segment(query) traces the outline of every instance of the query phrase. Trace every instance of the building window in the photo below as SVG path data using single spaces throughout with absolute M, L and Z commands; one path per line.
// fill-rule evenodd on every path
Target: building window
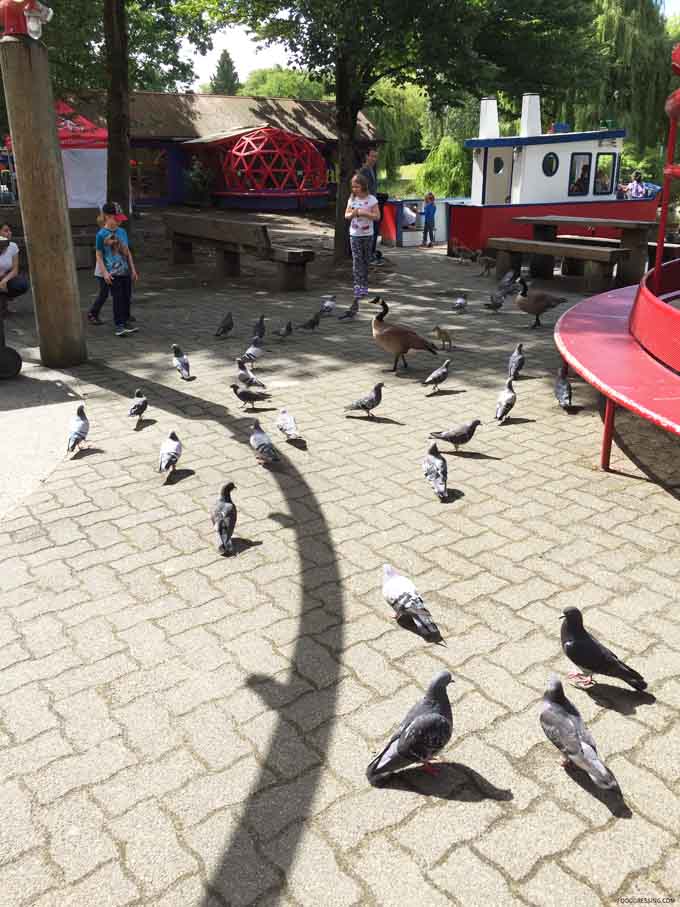
M 577 195 L 587 195 L 589 191 L 590 180 L 591 162 L 592 155 L 589 153 L 572 153 L 571 158 L 568 195 L 572 196 Z
M 501 174 L 504 168 L 504 160 L 500 157 L 495 157 L 493 161 L 493 171 L 495 175 Z
M 596 160 L 596 165 L 594 187 L 594 194 L 599 195 L 612 194 L 614 182 L 614 177 L 616 170 L 616 159 L 617 155 L 613 153 L 598 153 Z
M 559 167 L 559 158 L 555 153 L 551 152 L 545 155 L 542 162 L 542 170 L 545 176 L 550 177 L 554 176 L 557 172 Z

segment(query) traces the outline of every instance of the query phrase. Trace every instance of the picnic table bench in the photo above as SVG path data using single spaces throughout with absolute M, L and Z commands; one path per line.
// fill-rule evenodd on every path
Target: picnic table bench
M 680 310 L 670 303 L 674 296 L 680 298 L 680 259 L 669 262 L 662 267 L 658 296 L 649 288 L 655 272 L 648 272 L 638 286 L 630 286 L 597 295 L 575 305 L 560 318 L 555 327 L 555 342 L 564 362 L 607 398 L 600 463 L 602 469 L 609 470 L 616 408 L 621 406 L 674 434 L 680 434 Z
M 548 267 L 552 277 L 555 257 L 571 260 L 583 260 L 585 264 L 584 272 L 587 288 L 591 290 L 601 289 L 611 277 L 613 265 L 626 259 L 630 250 L 555 241 L 528 240 L 506 237 L 490 237 L 487 242 L 488 248 L 499 250 L 496 259 L 496 274 L 499 281 L 508 270 L 517 270 L 517 266 L 521 264 L 521 257 L 524 252 L 530 254 L 533 262 L 535 256 L 541 256 L 540 269 L 542 273 Z M 545 258 L 550 259 L 547 264 Z
M 306 290 L 306 264 L 314 259 L 315 253 L 311 250 L 278 247 L 272 244 L 265 226 L 252 223 L 228 220 L 218 216 L 206 215 L 176 214 L 163 214 L 166 231 L 172 242 L 172 263 L 177 264 L 190 264 L 194 262 L 192 246 L 196 243 L 210 246 L 216 250 L 216 278 L 221 279 L 240 275 L 240 257 L 243 250 L 254 255 L 257 259 L 276 262 L 278 274 L 278 288 L 282 290 Z

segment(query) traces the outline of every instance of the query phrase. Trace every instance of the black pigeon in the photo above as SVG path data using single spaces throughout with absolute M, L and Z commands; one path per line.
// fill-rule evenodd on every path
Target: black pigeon
M 137 388 L 135 392 L 134 400 L 129 410 L 128 415 L 130 417 L 135 417 L 137 420 L 137 424 L 141 420 L 148 406 L 148 402 L 141 389 Z
M 305 322 L 298 326 L 305 330 L 313 330 L 320 325 L 320 313 L 318 312 Z
M 338 320 L 354 319 L 357 314 L 359 310 L 359 300 L 355 298 L 349 308 L 345 311 L 343 315 L 338 316 Z
M 265 326 L 264 315 L 262 314 L 259 318 L 257 322 L 255 323 L 253 332 L 254 336 L 260 339 L 264 338 L 266 329 Z
M 424 697 L 411 708 L 384 748 L 369 764 L 366 771 L 367 778 L 372 785 L 377 786 L 386 777 L 399 770 L 420 762 L 423 768 L 431 774 L 436 774 L 436 769 L 430 764 L 433 757 L 445 747 L 452 735 L 452 712 L 446 688 L 453 681 L 450 672 L 442 671 L 436 675 L 430 684 Z
M 215 334 L 216 337 L 226 337 L 232 330 L 234 326 L 234 321 L 231 312 L 228 312 L 220 323 Z
M 568 367 L 565 363 L 558 371 L 554 389 L 554 394 L 561 408 L 568 411 L 572 405 L 572 386 L 567 377 L 568 371 Z
M 221 487 L 220 495 L 211 511 L 211 520 L 217 536 L 218 551 L 226 557 L 234 553 L 232 538 L 237 519 L 237 509 L 231 498 L 231 493 L 236 487 L 232 481 Z
M 456 451 L 461 446 L 469 442 L 472 438 L 477 427 L 482 424 L 479 418 L 471 421 L 460 424 L 447 431 L 437 432 L 431 432 L 428 437 L 447 442 L 453 445 Z
M 243 388 L 239 388 L 237 384 L 231 384 L 230 387 L 241 402 L 244 409 L 250 404 L 251 409 L 255 409 L 255 403 L 262 402 L 270 399 L 271 395 L 267 393 L 253 391 Z
M 382 397 L 382 389 L 384 385 L 382 382 L 375 385 L 371 392 L 365 396 L 355 401 L 344 408 L 345 411 L 364 410 L 369 418 L 373 418 L 372 411 L 381 403 Z
M 509 359 L 508 366 L 508 377 L 513 380 L 517 380 L 522 369 L 525 363 L 525 358 L 523 354 L 523 343 L 518 343 L 515 348 Z
M 561 633 L 561 642 L 564 653 L 571 661 L 589 674 L 571 672 L 569 676 L 576 686 L 589 687 L 595 683 L 592 674 L 599 674 L 620 679 L 638 691 L 646 690 L 647 683 L 639 673 L 624 663 L 585 629 L 581 611 L 575 607 L 568 607 L 563 610 Z

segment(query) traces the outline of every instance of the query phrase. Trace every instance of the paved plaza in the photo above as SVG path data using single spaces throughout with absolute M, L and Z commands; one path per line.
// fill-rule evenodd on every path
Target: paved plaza
M 497 316 L 481 307 L 494 283 L 437 250 L 393 250 L 371 285 L 393 306 L 389 316 L 428 334 L 438 324 L 453 334 L 452 374 L 437 396 L 420 384 L 436 363 L 429 353 L 412 354 L 408 371 L 390 375 L 391 359 L 373 344 L 368 304 L 353 323 L 324 318 L 319 329 L 278 341 L 271 329 L 312 316 L 323 292 L 337 293 L 339 310 L 349 305 L 350 273 L 325 253 L 315 261 L 309 293 L 275 293 L 272 266 L 246 258 L 243 277 L 215 289 L 200 269 L 170 279 L 162 262 L 142 263 L 136 306 L 140 334 L 117 340 L 110 325 L 87 328 L 89 363 L 77 369 L 47 374 L 38 366 L 31 307 L 20 299 L 6 336 L 27 358 L 22 380 L 1 385 L 3 519 L 0 530 L 0 907 L 223 907 L 227 905 L 540 905 L 598 905 L 636 897 L 670 899 L 680 894 L 680 617 L 677 608 L 680 547 L 678 441 L 636 418 L 621 414 L 610 475 L 598 470 L 602 423 L 597 394 L 575 378 L 577 413 L 566 415 L 554 400 L 554 310 L 537 332 L 509 302 Z M 578 770 L 565 770 L 538 723 L 538 706 L 549 674 L 572 670 L 559 645 L 559 614 L 569 604 L 583 608 L 587 625 L 649 681 L 647 695 L 607 681 L 586 692 L 567 688 L 625 794 L 625 805 L 599 790 Z M 450 669 L 454 732 L 437 779 L 411 768 L 380 790 L 364 778 L 367 764 L 437 671 Z M 252 416 L 241 411 L 230 389 L 234 357 L 245 349 L 261 311 L 269 328 L 258 373 L 273 396 L 258 413 L 282 455 L 280 469 L 258 467 L 248 443 Z M 384 562 L 414 579 L 447 643 L 433 646 L 397 624 L 380 592 Z M 471 443 L 448 459 L 452 501 L 441 505 L 420 472 L 428 433 L 474 417 L 484 422 Z M 207 514 L 222 483 L 235 481 L 237 557 L 220 558 Z M 524 341 L 526 365 L 510 422 L 500 428 L 492 419 L 510 351 Z M 91 421 L 90 448 L 65 460 L 68 424 L 80 399 Z M 175 482 L 155 473 L 161 440 L 174 428 L 185 446 Z M 386 388 L 375 420 L 346 417 L 342 408 L 382 380 Z M 273 425 L 282 406 L 294 413 L 308 449 L 287 446 Z M 148 418 L 138 432 L 126 414 L 136 386 L 149 397 Z M 196 380 L 183 383 L 170 365 L 173 341 L 188 353 Z M 237 322 L 232 339 L 212 336 L 227 309 Z M 459 288 L 470 292 L 468 312 L 453 314 L 450 303 Z M 580 299 L 578 283 L 566 281 L 570 305 Z M 83 307 L 92 294 L 92 278 L 83 275 Z

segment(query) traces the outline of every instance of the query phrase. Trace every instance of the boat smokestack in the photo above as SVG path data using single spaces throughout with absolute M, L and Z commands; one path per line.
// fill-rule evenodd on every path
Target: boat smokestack
M 534 136 L 542 134 L 541 118 L 540 97 L 538 94 L 531 94 L 527 93 L 522 96 L 522 104 L 520 134 L 521 137 Z
M 479 138 L 498 138 L 500 135 L 498 113 L 497 101 L 495 97 L 485 97 L 481 99 L 480 107 Z

